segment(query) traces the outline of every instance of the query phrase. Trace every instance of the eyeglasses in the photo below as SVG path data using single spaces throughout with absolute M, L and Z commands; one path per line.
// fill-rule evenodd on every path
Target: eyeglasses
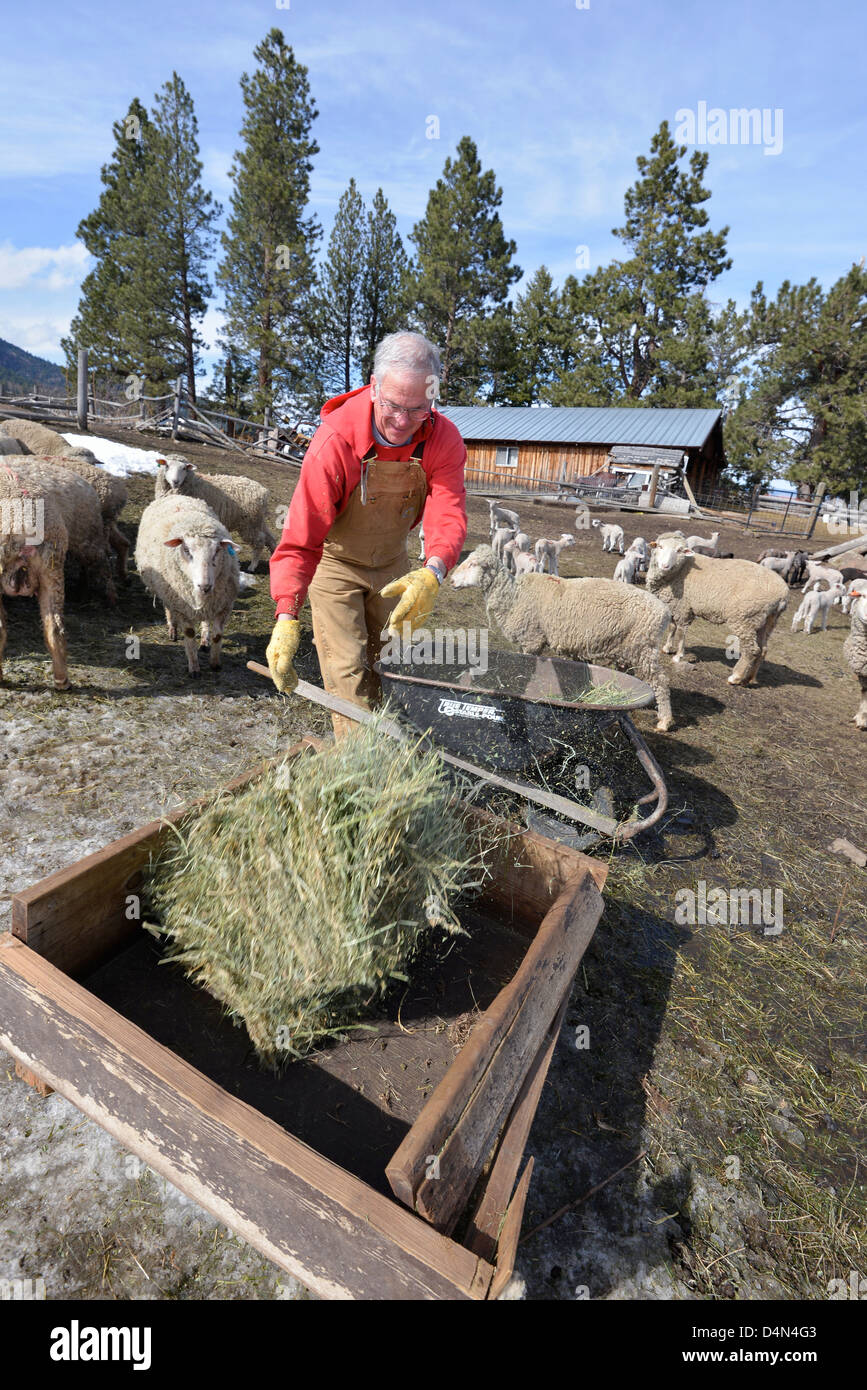
M 392 402 L 388 400 L 380 394 L 378 398 L 383 409 L 391 414 L 402 414 L 414 419 L 420 419 L 429 412 L 431 408 L 430 402 L 422 406 L 410 408 Z

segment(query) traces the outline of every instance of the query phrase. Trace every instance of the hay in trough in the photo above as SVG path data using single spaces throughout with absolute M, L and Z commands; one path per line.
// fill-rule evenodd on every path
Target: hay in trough
M 166 959 L 180 962 L 192 978 L 222 1002 L 233 1017 L 243 1022 L 260 1057 L 267 1062 L 286 1054 L 300 1056 L 325 1037 L 353 1026 L 395 978 L 400 980 L 421 936 L 430 925 L 461 932 L 452 904 L 458 893 L 480 885 L 486 875 L 480 829 L 471 829 L 439 756 L 384 738 L 374 722 L 320 753 L 289 758 L 236 795 L 222 794 L 211 806 L 180 824 L 151 871 L 148 901 L 160 924 L 152 928 L 170 941 Z

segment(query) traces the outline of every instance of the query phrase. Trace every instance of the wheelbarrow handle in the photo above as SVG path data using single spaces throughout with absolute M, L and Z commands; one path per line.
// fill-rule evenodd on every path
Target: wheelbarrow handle
M 345 716 L 360 723 L 371 723 L 375 717 L 369 711 L 352 702 L 299 679 L 292 693 L 334 712 Z M 383 732 L 400 741 L 408 741 L 410 734 L 394 721 L 380 717 L 378 723 Z M 254 661 L 247 661 L 247 669 L 270 680 L 273 678 L 268 667 Z

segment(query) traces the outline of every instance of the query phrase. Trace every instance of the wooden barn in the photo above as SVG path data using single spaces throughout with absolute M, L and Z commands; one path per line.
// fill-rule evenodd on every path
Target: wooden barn
M 467 444 L 467 485 L 481 489 L 530 489 L 570 482 L 605 469 L 612 461 L 612 451 L 624 458 L 627 445 L 629 458 L 639 464 L 644 449 L 650 464 L 664 452 L 671 461 L 686 458 L 685 475 L 694 494 L 709 492 L 716 486 L 725 463 L 722 434 L 722 412 L 718 409 L 630 407 L 480 407 L 442 406 L 442 413 L 455 423 Z

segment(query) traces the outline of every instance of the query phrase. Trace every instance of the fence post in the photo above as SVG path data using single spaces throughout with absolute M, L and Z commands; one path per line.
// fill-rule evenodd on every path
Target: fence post
M 813 535 L 820 509 L 822 500 L 827 490 L 827 483 L 823 480 L 818 486 L 815 497 L 815 501 L 812 513 L 810 517 L 806 538 L 811 539 Z
M 146 378 L 142 378 L 141 383 L 141 391 L 139 403 L 140 405 L 140 420 L 143 421 L 146 419 L 146 407 L 145 390 Z
M 77 419 L 78 429 L 83 432 L 87 430 L 88 410 L 88 348 L 79 348 L 78 353 L 77 382 Z
M 183 375 L 177 378 L 175 385 L 175 392 L 172 429 L 171 437 L 174 442 L 177 438 L 177 434 L 179 423 Z
M 791 505 L 792 499 L 794 495 L 793 493 L 789 493 L 787 502 L 780 526 L 780 532 L 781 534 L 785 532 L 785 527 L 786 521 Z

